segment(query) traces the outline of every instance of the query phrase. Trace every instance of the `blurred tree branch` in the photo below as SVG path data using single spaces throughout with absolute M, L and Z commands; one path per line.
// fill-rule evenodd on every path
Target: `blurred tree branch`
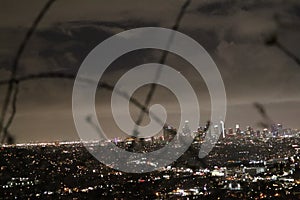
M 3 139 L 1 139 L 1 141 L 5 141 L 6 136 L 10 133 L 7 131 L 13 119 L 16 111 L 16 100 L 12 102 L 12 108 L 13 112 L 11 114 L 6 126 L 5 123 L 4 125 L 6 116 L 12 95 L 17 97 L 17 93 L 19 85 L 20 84 L 15 84 L 15 80 L 17 73 L 19 62 L 29 41 L 36 29 L 39 23 L 55 1 L 56 0 L 48 0 L 37 16 L 28 30 L 24 38 L 19 47 L 13 62 L 10 79 L 8 85 L 1 112 L 0 119 L 0 136 L 1 136 L 3 129 L 6 130 L 3 134 Z M 16 92 L 12 91 L 16 89 Z
M 150 89 L 148 93 L 144 102 L 144 105 L 147 109 L 152 99 L 155 92 L 157 86 L 156 82 L 157 82 L 160 76 L 161 70 L 159 67 L 156 73 L 156 76 L 153 83 L 150 85 Z M 179 29 L 180 24 L 187 10 L 187 9 L 191 2 L 191 0 L 186 0 L 183 5 L 182 5 L 178 14 L 175 20 L 175 22 L 172 28 L 175 31 Z M 174 37 L 174 31 L 168 40 L 167 43 L 166 51 L 164 51 L 159 61 L 159 63 L 163 65 L 166 61 L 169 54 L 169 52 L 168 50 L 173 41 Z M 144 118 L 144 114 L 146 114 L 141 110 L 137 120 L 136 121 L 135 126 L 133 132 L 134 136 L 136 136 L 140 133 L 138 133 L 138 128 L 139 126 L 142 122 Z
M 12 103 L 13 107 L 12 112 L 7 123 L 6 124 L 3 128 L 3 132 L 2 140 L 1 138 L 2 144 L 5 140 L 5 139 L 9 134 L 8 130 L 13 120 L 16 113 L 16 107 L 18 91 L 18 87 L 20 83 L 27 81 L 29 81 L 41 79 L 64 79 L 73 80 L 77 77 L 75 75 L 56 72 L 48 72 L 46 73 L 32 74 L 24 76 L 14 79 L 13 83 L 15 84 L 15 91 L 13 95 L 13 98 Z M 146 107 L 133 97 L 132 96 L 130 97 L 126 92 L 120 91 L 113 87 L 113 86 L 101 81 L 98 84 L 98 88 L 102 88 L 106 89 L 110 91 L 114 91 L 119 95 L 124 98 L 128 99 L 131 103 L 141 110 L 147 114 L 149 114 L 149 111 L 147 107 Z M 159 117 L 153 114 L 152 114 L 155 121 L 159 123 L 163 126 L 166 126 L 160 119 Z M 0 80 L 0 86 L 9 84 L 12 80 Z M 88 83 L 92 81 L 88 79 L 80 79 L 83 81 Z

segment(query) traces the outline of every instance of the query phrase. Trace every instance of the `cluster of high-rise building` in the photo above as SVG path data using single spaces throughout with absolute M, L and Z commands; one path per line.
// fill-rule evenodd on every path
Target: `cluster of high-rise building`
M 225 128 L 225 124 L 221 120 L 219 124 L 213 124 L 209 121 L 205 127 L 199 127 L 197 131 L 193 132 L 200 135 L 206 134 L 210 132 L 214 133 L 222 138 L 233 137 L 258 137 L 262 138 L 275 137 L 289 137 L 291 136 L 299 133 L 297 129 L 285 128 L 284 128 L 282 124 L 273 124 L 268 128 L 261 129 L 257 129 L 257 130 L 250 126 L 246 126 L 243 130 L 239 124 L 235 124 L 235 128 Z M 207 126 L 208 124 L 210 127 L 209 129 Z
M 189 122 L 185 120 L 185 123 L 181 130 L 178 131 L 174 128 L 170 126 L 165 126 L 163 132 L 163 136 L 158 136 L 153 139 L 159 139 L 167 142 L 173 139 L 178 134 L 176 133 L 185 135 L 190 134 L 197 140 L 203 140 L 208 133 L 213 136 L 220 137 L 217 139 L 222 139 L 234 137 L 240 138 L 243 137 L 268 138 L 273 137 L 290 137 L 299 134 L 299 130 L 295 129 L 288 128 L 284 128 L 282 124 L 273 124 L 268 128 L 261 129 L 257 129 L 257 130 L 250 126 L 246 126 L 243 130 L 239 124 L 236 124 L 234 128 L 225 128 L 225 124 L 222 120 L 217 124 L 213 124 L 212 122 L 208 121 L 205 126 L 199 126 L 197 130 L 192 131 L 189 126 Z

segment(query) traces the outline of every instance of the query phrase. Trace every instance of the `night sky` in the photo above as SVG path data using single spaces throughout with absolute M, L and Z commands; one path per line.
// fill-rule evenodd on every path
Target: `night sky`
M 242 128 L 248 125 L 260 128 L 257 124 L 264 120 L 253 105 L 256 101 L 263 105 L 271 119 L 277 123 L 282 123 L 285 127 L 300 128 L 300 65 L 272 42 L 271 46 L 265 43 L 273 38 L 296 57 L 300 58 L 300 2 L 295 0 L 288 1 L 276 0 L 241 1 L 233 0 L 226 1 L 214 0 L 195 0 L 189 5 L 180 25 L 179 31 L 191 37 L 201 44 L 209 53 L 219 68 L 225 85 L 228 104 L 225 124 L 226 128 L 233 127 L 237 122 Z M 76 74 L 84 58 L 94 47 L 107 38 L 115 34 L 129 29 L 148 26 L 171 28 L 184 1 L 180 0 L 112 0 L 108 1 L 74 0 L 58 0 L 52 6 L 41 22 L 26 48 L 25 52 L 21 59 L 17 73 L 18 77 L 44 72 L 58 72 L 68 74 Z M 58 79 L 43 79 L 24 82 L 20 85 L 17 107 L 17 113 L 10 130 L 17 142 L 67 140 L 77 140 L 78 136 L 75 129 L 72 114 L 72 93 L 73 81 Z M 21 1 L 13 0 L 0 0 L 0 80 L 9 79 L 13 59 L 19 45 L 32 22 L 46 1 L 36 0 Z M 201 124 L 205 124 L 210 117 L 210 103 L 208 91 L 203 80 L 187 62 L 175 55 L 169 54 L 166 64 L 182 73 L 191 83 L 198 96 L 201 110 Z M 114 85 L 120 76 L 127 71 L 140 64 L 159 61 L 162 52 L 157 50 L 143 50 L 129 53 L 122 56 L 113 63 L 101 79 L 108 83 Z M 121 135 L 113 121 L 110 108 L 110 92 L 101 88 L 97 93 L 96 100 L 96 107 L 99 120 L 110 137 Z M 178 104 L 174 96 L 165 88 L 159 87 L 154 96 L 152 103 L 159 103 L 165 106 L 168 113 L 168 123 L 176 125 L 180 116 L 178 110 Z M 149 87 L 142 87 L 133 96 L 143 103 Z M 0 106 L 3 102 L 6 86 L 0 84 Z M 131 105 L 132 116 L 135 120 L 140 110 Z

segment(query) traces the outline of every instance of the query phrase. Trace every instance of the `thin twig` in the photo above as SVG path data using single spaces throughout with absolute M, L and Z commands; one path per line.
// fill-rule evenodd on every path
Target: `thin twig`
M 39 13 L 37 17 L 35 19 L 30 28 L 26 34 L 22 42 L 19 47 L 13 63 L 12 68 L 10 79 L 7 90 L 2 108 L 0 119 L 0 136 L 4 127 L 5 127 L 4 122 L 7 112 L 11 97 L 13 93 L 14 87 L 13 87 L 19 64 L 20 59 L 29 41 L 36 29 L 39 23 L 47 12 L 51 6 L 55 1 L 56 0 L 48 0 L 47 2 Z M 15 106 L 14 104 L 13 107 Z
M 29 41 L 36 29 L 39 23 L 55 1 L 56 0 L 49 0 L 42 9 L 34 21 L 32 25 L 25 36 L 18 50 L 12 66 L 12 70 L 10 78 L 8 81 L 0 81 L 0 85 L 8 84 L 8 86 L 6 94 L 2 108 L 0 119 L 0 137 L 3 129 L 5 131 L 4 136 L 2 140 L 3 142 L 8 133 L 8 129 L 13 121 L 16 111 L 16 106 L 19 83 L 20 81 L 30 80 L 42 78 L 63 78 L 74 79 L 74 75 L 56 74 L 55 73 L 51 74 L 43 73 L 45 74 L 31 75 L 27 76 L 16 79 L 17 70 L 19 65 L 19 61 Z M 140 104 L 137 100 L 131 97 L 126 96 L 132 103 L 141 109 L 141 112 L 136 125 L 139 125 L 143 119 L 144 113 L 149 114 L 148 107 L 156 88 L 156 84 L 153 83 L 148 94 L 144 105 Z M 174 30 L 178 30 L 181 20 L 185 13 L 187 8 L 191 1 L 192 0 L 186 0 L 181 9 L 172 28 Z M 13 96 L 12 105 L 13 111 L 6 125 L 4 127 L 4 122 L 12 94 Z M 159 63 L 164 64 L 166 60 L 168 55 L 168 51 L 164 51 Z M 108 89 L 113 90 L 113 87 L 104 83 L 99 85 Z M 168 49 L 173 40 L 174 34 L 172 34 L 168 42 L 167 49 Z M 155 82 L 159 79 L 160 69 L 159 68 L 155 81 Z M 161 122 L 157 116 L 153 116 L 155 120 Z M 15 91 L 13 94 L 13 89 Z
M 1 141 L 1 143 L 4 143 L 7 136 L 10 135 L 8 130 L 12 123 L 14 119 L 16 113 L 17 97 L 19 89 L 19 83 L 17 80 L 14 85 L 16 85 L 13 87 L 15 87 L 12 100 L 12 112 L 6 124 L 3 129 L 3 135 Z M 13 141 L 9 142 L 12 143 L 13 143 Z M 12 135 L 11 137 L 13 138 Z
M 56 72 L 48 72 L 46 73 L 32 74 L 20 77 L 15 79 L 14 82 L 16 84 L 15 88 L 16 87 L 22 82 L 41 79 L 56 79 L 54 78 L 63 79 L 74 80 L 76 76 L 72 74 L 67 74 Z M 142 104 L 138 101 L 138 100 L 131 96 L 131 98 L 127 93 L 118 90 L 111 85 L 107 83 L 100 81 L 98 85 L 100 87 L 98 88 L 103 88 L 108 90 L 110 91 L 114 91 L 119 95 L 124 98 L 128 100 L 134 105 L 145 113 L 149 115 L 149 109 Z M 16 111 L 16 105 L 18 92 L 18 88 L 16 88 L 13 98 L 13 111 L 10 117 L 8 122 L 5 127 L 4 130 L 8 130 L 14 118 Z M 165 125 L 158 116 L 155 115 L 151 113 L 154 120 L 160 124 L 164 126 L 166 126 Z M 10 83 L 10 80 L 0 80 L 0 86 L 5 85 Z M 89 79 L 83 79 L 81 78 L 82 81 L 87 82 L 87 83 L 92 81 Z M 2 139 L 3 142 L 8 134 L 8 132 L 3 134 L 5 135 Z
M 161 67 L 160 66 L 157 70 L 155 79 L 153 83 L 151 84 L 150 89 L 146 97 L 144 104 L 144 105 L 147 109 L 152 99 L 157 86 L 156 82 L 157 82 L 160 76 L 161 71 Z M 186 12 L 188 6 L 190 5 L 191 1 L 192 0 L 186 0 L 184 4 L 182 6 L 176 18 L 175 23 L 172 28 L 174 30 L 178 30 L 179 27 L 183 17 Z M 161 65 L 165 64 L 167 58 L 169 54 L 169 52 L 168 50 L 173 41 L 174 37 L 174 32 L 173 32 L 170 37 L 168 41 L 166 51 L 163 52 L 162 57 L 161 57 L 159 62 Z M 141 111 L 135 125 L 133 134 L 136 136 L 138 135 L 138 128 L 139 126 L 142 122 L 144 118 L 144 114 L 145 114 L 142 109 Z
M 291 58 L 300 66 L 300 59 L 294 54 L 285 47 L 279 42 L 277 41 L 275 44 L 278 48 L 284 52 L 287 56 Z

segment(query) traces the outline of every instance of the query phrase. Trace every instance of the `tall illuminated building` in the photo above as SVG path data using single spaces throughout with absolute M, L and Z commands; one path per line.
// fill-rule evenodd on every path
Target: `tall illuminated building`
M 166 126 L 165 128 L 164 126 L 163 133 L 163 137 L 165 141 L 170 141 L 175 137 L 177 133 L 176 129 L 174 129 L 174 128 L 170 126 Z
M 225 138 L 225 126 L 223 121 L 220 121 L 220 129 L 222 136 L 222 138 Z
M 185 135 L 191 134 L 191 131 L 189 126 L 189 122 L 190 121 L 186 120 L 184 125 L 182 129 L 182 133 Z
M 273 137 L 277 137 L 278 135 L 278 128 L 277 124 L 272 124 L 271 127 L 271 132 Z
M 219 135 L 220 131 L 219 126 L 218 125 L 214 125 L 214 135 Z
M 235 131 L 236 135 L 240 135 L 241 133 L 240 126 L 241 125 L 237 124 L 235 126 Z
M 278 135 L 280 136 L 284 136 L 285 135 L 283 129 L 283 125 L 279 123 L 278 125 L 277 123 Z

